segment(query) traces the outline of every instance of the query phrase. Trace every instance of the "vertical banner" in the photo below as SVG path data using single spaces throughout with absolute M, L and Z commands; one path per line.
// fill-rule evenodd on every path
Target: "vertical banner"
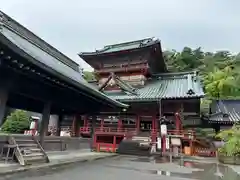
M 161 137 L 158 137 L 157 140 L 157 149 L 161 149 Z
M 161 135 L 167 135 L 167 125 L 166 124 L 162 124 L 161 127 Z
M 170 149 L 170 145 L 169 142 L 170 144 L 169 137 L 166 137 L 166 149 Z

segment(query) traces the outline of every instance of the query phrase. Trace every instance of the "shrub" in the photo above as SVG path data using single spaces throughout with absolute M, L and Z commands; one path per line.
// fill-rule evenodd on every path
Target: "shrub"
M 13 112 L 8 116 L 7 116 L 6 120 L 2 126 L 1 129 L 3 132 L 14 133 L 22 133 L 25 131 L 23 130 L 29 129 L 30 123 L 29 117 L 26 111 L 20 110 L 16 110 Z
M 239 125 L 235 125 L 230 129 L 228 130 L 224 130 L 220 132 L 217 136 L 219 138 L 225 143 L 223 147 L 219 148 L 219 152 L 224 155 L 227 156 L 240 156 L 240 127 Z

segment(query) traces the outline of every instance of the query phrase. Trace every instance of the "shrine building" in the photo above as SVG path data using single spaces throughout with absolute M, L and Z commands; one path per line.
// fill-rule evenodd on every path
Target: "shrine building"
M 84 61 L 93 67 L 97 80 L 90 84 L 108 96 L 123 103 L 130 105 L 128 109 L 122 114 L 111 112 L 107 110 L 99 113 L 97 118 L 96 125 L 95 134 L 101 134 L 105 137 L 107 133 L 111 134 L 116 133 L 125 135 L 129 132 L 132 132 L 132 136 L 153 137 L 153 132 L 158 133 L 162 119 L 167 119 L 169 123 L 168 128 L 177 131 L 198 126 L 201 122 L 200 117 L 200 100 L 204 95 L 203 89 L 197 72 L 179 72 L 175 73 L 169 72 L 166 64 L 164 60 L 160 40 L 153 38 L 149 38 L 141 40 L 110 45 L 108 45 L 101 49 L 94 52 L 82 52 L 79 55 Z M 80 131 L 83 136 L 88 136 L 90 133 L 91 115 L 85 116 L 84 124 Z M 96 142 L 112 141 L 102 137 L 96 138 Z M 117 144 L 122 140 L 119 136 Z

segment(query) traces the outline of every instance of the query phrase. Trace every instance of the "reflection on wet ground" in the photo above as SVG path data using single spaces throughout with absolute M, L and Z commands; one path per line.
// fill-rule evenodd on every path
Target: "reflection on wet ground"
M 129 163 L 132 162 L 136 162 L 136 165 L 136 166 L 132 165 L 132 166 L 109 165 L 109 167 L 127 170 L 131 171 L 135 171 L 143 173 L 154 174 L 162 176 L 168 176 L 178 178 L 194 179 L 199 180 L 240 180 L 240 176 L 230 168 L 227 166 L 221 164 L 215 163 L 206 163 L 194 161 L 187 161 L 183 159 L 174 159 L 172 162 L 172 166 L 168 157 L 162 157 L 158 158 L 154 157 L 135 157 L 137 158 L 133 158 L 129 159 Z M 182 171 L 176 172 L 176 167 L 188 169 L 192 170 L 190 172 L 186 172 Z M 138 167 L 137 164 L 140 163 L 146 163 L 146 168 Z M 151 166 L 147 166 L 147 163 L 153 165 L 154 163 L 157 167 Z M 160 165 L 165 165 L 166 163 L 168 168 L 162 166 Z

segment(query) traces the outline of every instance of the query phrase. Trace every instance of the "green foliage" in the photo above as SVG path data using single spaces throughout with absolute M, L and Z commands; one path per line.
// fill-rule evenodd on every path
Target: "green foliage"
M 212 101 L 207 98 L 202 98 L 201 100 L 200 109 L 201 107 L 200 111 L 205 114 L 208 114 L 209 112 L 210 106 L 212 102 Z
M 83 71 L 84 77 L 85 80 L 89 82 L 90 81 L 92 81 L 96 80 L 94 73 L 89 71 Z
M 166 51 L 163 53 L 164 58 L 169 70 L 173 72 L 182 71 L 190 71 L 197 70 L 201 76 L 207 98 L 213 99 L 218 98 L 226 99 L 234 97 L 240 97 L 240 54 L 236 55 L 232 55 L 229 51 L 219 51 L 215 53 L 209 52 L 204 52 L 200 49 L 202 48 L 192 49 L 188 47 L 184 47 L 181 52 L 177 52 L 176 50 Z
M 219 138 L 225 142 L 224 146 L 223 147 L 219 149 L 219 152 L 227 156 L 240 156 L 240 126 L 238 125 L 234 125 L 231 129 L 227 130 L 224 130 L 219 133 L 216 137 Z
M 5 123 L 3 124 L 1 128 L 3 132 L 14 133 L 22 133 L 25 131 L 23 130 L 29 129 L 30 124 L 29 117 L 26 112 L 27 111 L 20 110 L 16 110 L 13 112 L 8 116 L 7 117 Z

